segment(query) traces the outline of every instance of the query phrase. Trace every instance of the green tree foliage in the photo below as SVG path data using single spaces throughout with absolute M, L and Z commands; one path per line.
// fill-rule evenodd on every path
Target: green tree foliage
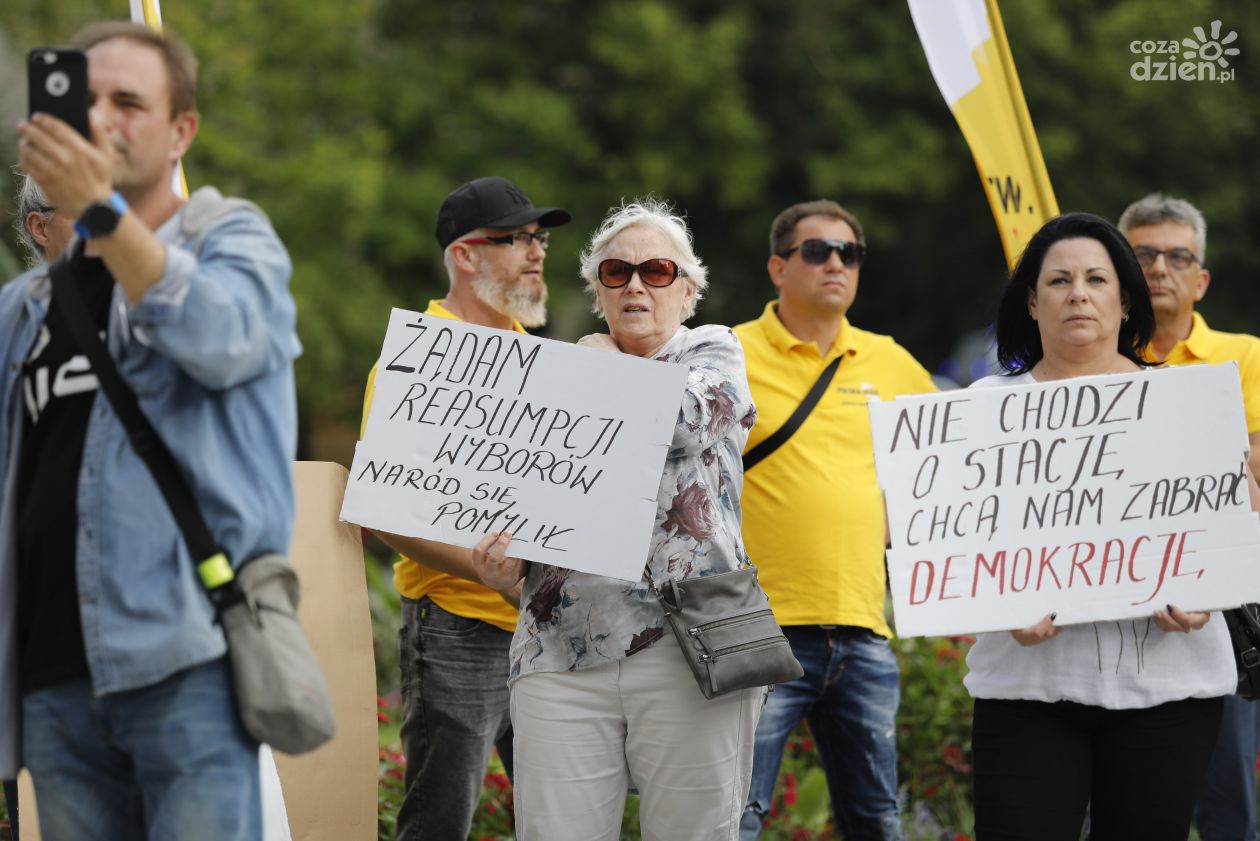
M 650 192 L 671 199 L 687 215 L 714 284 L 697 320 L 733 323 L 755 317 L 773 292 L 764 272 L 768 223 L 781 207 L 808 198 L 833 197 L 857 212 L 867 226 L 871 252 L 852 319 L 861 326 L 895 335 L 933 369 L 950 356 L 961 336 L 989 324 L 1006 265 L 969 151 L 932 80 L 906 6 L 843 0 L 614 0 L 463 3 L 446 0 L 166 0 L 165 21 L 190 41 L 201 59 L 203 126 L 186 165 L 191 186 L 208 183 L 255 199 L 267 210 L 292 251 L 305 354 L 298 367 L 304 429 L 355 428 L 363 379 L 377 351 L 390 306 L 419 308 L 446 288 L 433 231 L 437 206 L 452 187 L 477 175 L 500 174 L 516 180 L 536 202 L 571 208 L 575 224 L 556 233 L 547 266 L 553 305 L 549 336 L 571 340 L 597 327 L 577 274 L 577 252 L 610 204 Z M 1247 236 L 1260 222 L 1254 136 L 1260 104 L 1251 39 L 1260 31 L 1260 7 L 1209 0 L 1169 4 L 1151 0 L 1008 0 L 1002 4 L 1009 39 L 1061 207 L 1115 217 L 1128 202 L 1156 188 L 1183 195 L 1201 205 L 1211 224 L 1209 263 L 1216 281 L 1201 309 L 1220 328 L 1253 331 L 1259 256 Z M 1240 35 L 1233 82 L 1139 82 L 1130 77 L 1133 40 L 1178 40 L 1217 19 Z M 19 54 L 36 43 L 64 41 L 87 20 L 127 14 L 124 0 L 16 0 L 0 7 L 0 31 Z

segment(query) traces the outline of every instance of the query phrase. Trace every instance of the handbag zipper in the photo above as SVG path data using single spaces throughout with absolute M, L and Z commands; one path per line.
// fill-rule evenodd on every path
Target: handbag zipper
M 737 624 L 755 621 L 773 614 L 772 609 L 764 609 L 753 613 L 718 620 L 688 629 L 689 636 L 696 637 L 705 632 L 719 628 Z
M 717 650 L 713 655 L 701 654 L 698 659 L 702 662 L 716 662 L 720 657 L 775 645 L 782 643 L 786 644 L 786 639 L 775 637 L 745 643 Z

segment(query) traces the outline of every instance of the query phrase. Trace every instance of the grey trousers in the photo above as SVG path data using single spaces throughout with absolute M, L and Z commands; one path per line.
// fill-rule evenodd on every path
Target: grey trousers
M 642 841 L 736 841 L 751 774 L 754 732 L 767 691 L 763 688 L 746 689 L 706 701 L 672 637 L 668 636 L 628 658 L 583 671 L 529 674 L 515 681 L 512 692 L 518 776 L 514 789 L 517 841 L 618 841 L 628 785 L 633 781 L 640 794 L 640 825 Z

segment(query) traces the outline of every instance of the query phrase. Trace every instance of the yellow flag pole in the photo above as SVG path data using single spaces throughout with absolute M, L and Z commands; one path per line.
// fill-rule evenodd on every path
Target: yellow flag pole
M 130 0 L 131 18 L 133 22 L 143 23 L 159 33 L 163 30 L 160 7 L 160 0 Z M 176 170 L 173 177 L 172 186 L 173 191 L 182 198 L 187 199 L 189 194 L 182 161 L 177 163 Z

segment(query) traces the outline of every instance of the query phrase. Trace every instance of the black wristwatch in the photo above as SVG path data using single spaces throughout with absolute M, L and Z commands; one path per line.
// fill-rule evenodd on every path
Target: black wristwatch
M 117 228 L 120 218 L 127 212 L 128 204 L 116 190 L 106 202 L 100 202 L 90 205 L 74 224 L 74 230 L 81 238 L 86 239 L 109 235 Z

